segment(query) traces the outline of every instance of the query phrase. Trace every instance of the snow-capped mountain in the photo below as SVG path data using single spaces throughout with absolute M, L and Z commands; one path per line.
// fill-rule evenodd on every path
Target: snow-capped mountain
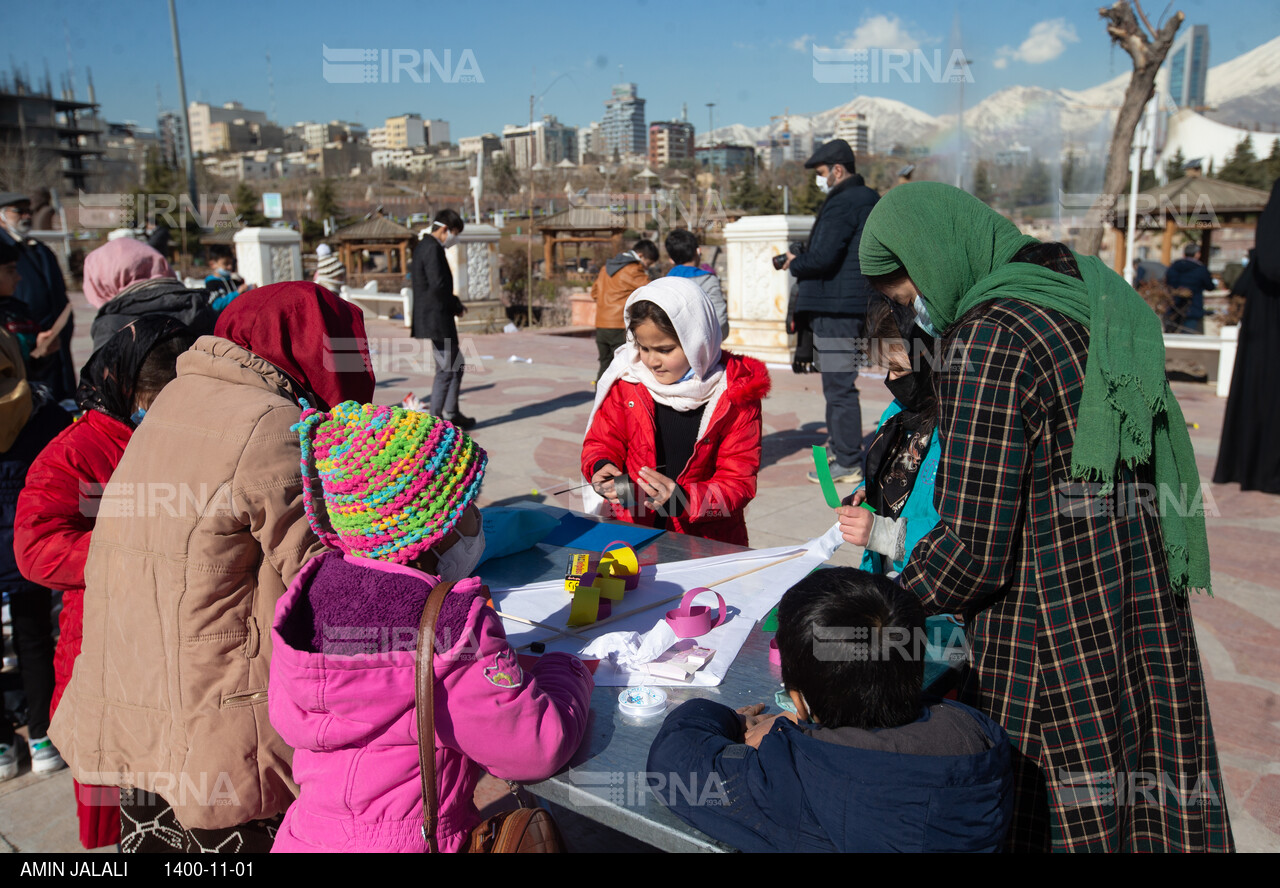
M 1221 65 L 1210 68 L 1206 85 L 1206 99 L 1215 110 L 1205 113 L 1208 117 L 1221 123 L 1233 125 L 1247 124 L 1280 125 L 1280 36 Z
M 970 150 L 985 157 L 1017 143 L 1049 156 L 1068 148 L 1084 151 L 1104 149 L 1110 138 L 1116 110 L 1122 101 L 1130 76 L 1127 71 L 1097 86 L 1078 91 L 1017 85 L 993 94 L 966 110 L 964 117 L 965 136 Z M 1225 123 L 1280 124 L 1280 36 L 1252 50 L 1210 69 L 1207 79 L 1207 99 L 1217 109 L 1206 115 Z M 833 132 L 841 115 L 856 112 L 867 116 L 873 151 L 887 151 L 895 141 L 907 145 L 938 145 L 945 142 L 958 125 L 955 113 L 935 117 L 899 101 L 861 95 L 842 106 L 812 115 L 791 114 L 788 120 L 793 139 L 804 145 L 813 133 Z M 750 145 L 782 134 L 785 122 L 778 118 L 767 125 L 750 127 L 735 123 L 698 136 L 698 145 L 719 142 Z

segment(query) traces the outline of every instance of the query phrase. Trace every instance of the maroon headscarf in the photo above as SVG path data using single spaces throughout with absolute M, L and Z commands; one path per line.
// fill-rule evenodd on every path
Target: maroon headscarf
M 375 383 L 361 310 L 312 282 L 282 282 L 242 293 L 219 314 L 214 334 L 231 341 L 278 367 L 319 401 L 311 406 L 324 411 L 348 399 L 367 404 L 372 401 Z

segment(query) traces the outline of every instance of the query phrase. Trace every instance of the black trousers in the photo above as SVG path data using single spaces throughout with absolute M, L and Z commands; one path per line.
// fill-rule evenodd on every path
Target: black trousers
M 615 350 L 626 342 L 626 328 L 596 328 L 596 339 L 598 351 L 598 370 L 596 378 L 598 382 L 612 362 Z
M 50 590 L 32 585 L 9 591 L 10 609 L 14 649 L 18 658 L 23 688 L 27 698 L 29 738 L 41 738 L 47 736 L 50 719 L 50 707 L 55 683 L 53 662 L 54 646 L 52 619 L 52 594 Z M 0 743 L 12 743 L 14 730 L 8 719 L 0 718 Z

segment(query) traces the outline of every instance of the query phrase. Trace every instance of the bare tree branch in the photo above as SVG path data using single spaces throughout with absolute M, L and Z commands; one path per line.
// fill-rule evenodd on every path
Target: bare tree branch
M 1133 0 L 1133 4 L 1146 27 L 1147 31 L 1154 36 L 1158 33 L 1157 29 L 1153 27 L 1144 12 L 1140 4 L 1139 0 Z
M 1146 104 L 1154 94 L 1156 76 L 1185 17 L 1180 10 L 1149 39 L 1133 12 L 1138 0 L 1119 0 L 1110 7 L 1099 9 L 1099 15 L 1107 21 L 1106 29 L 1113 42 L 1130 55 L 1134 68 L 1118 113 L 1109 152 L 1102 191 L 1095 203 L 1091 215 L 1094 225 L 1086 229 L 1078 244 L 1081 253 L 1096 254 L 1100 248 L 1105 228 L 1103 217 L 1106 208 L 1112 206 L 1123 188 L 1128 174 L 1128 160 L 1134 134 Z

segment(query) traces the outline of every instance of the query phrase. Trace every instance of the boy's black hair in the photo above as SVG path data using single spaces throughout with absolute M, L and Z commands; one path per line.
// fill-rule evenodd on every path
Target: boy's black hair
M 235 259 L 234 252 L 230 247 L 220 244 L 211 245 L 208 252 L 208 261 L 211 263 L 217 260 L 225 260 L 229 261 L 234 265 Z
M 446 208 L 437 212 L 432 222 L 439 223 L 443 225 L 451 232 L 455 234 L 461 233 L 464 229 L 465 223 L 457 212 Z
M 651 263 L 658 261 L 659 257 L 659 252 L 656 244 L 652 241 L 648 239 L 642 238 L 634 243 L 632 249 L 637 255 L 642 256 Z
M 635 328 L 640 324 L 647 321 L 654 323 L 659 331 L 679 342 L 679 337 L 668 315 L 658 304 L 647 300 L 640 300 L 633 304 L 629 312 L 630 321 L 628 329 L 634 332 Z
M 696 260 L 699 244 L 695 235 L 687 229 L 674 229 L 668 235 L 665 240 L 664 246 L 671 260 L 678 266 Z
M 178 356 L 190 349 L 196 340 L 196 336 L 183 334 L 164 340 L 153 347 L 147 354 L 138 371 L 134 389 L 134 397 L 138 402 L 148 401 L 154 398 L 164 386 L 176 378 L 176 361 Z
M 783 682 L 787 689 L 801 692 L 812 711 L 809 715 L 826 727 L 891 728 L 910 723 L 919 718 L 924 670 L 923 630 L 926 618 L 918 598 L 886 578 L 850 567 L 820 569 L 793 585 L 779 604 L 777 642 L 781 658 Z

